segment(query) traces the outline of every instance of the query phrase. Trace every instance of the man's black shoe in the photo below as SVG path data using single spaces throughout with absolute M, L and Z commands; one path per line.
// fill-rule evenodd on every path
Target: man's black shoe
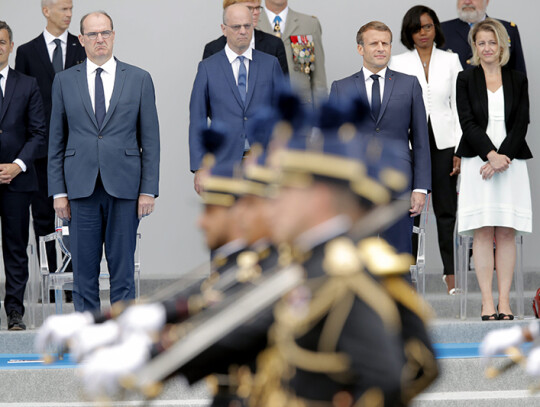
M 17 331 L 26 330 L 26 326 L 23 322 L 22 317 L 22 315 L 16 311 L 12 311 L 8 316 L 8 330 L 13 331 Z

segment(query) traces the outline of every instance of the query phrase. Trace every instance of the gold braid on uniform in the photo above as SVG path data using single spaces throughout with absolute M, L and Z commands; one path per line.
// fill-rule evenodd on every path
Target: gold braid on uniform
M 401 304 L 420 317 L 425 324 L 434 315 L 429 305 L 418 294 L 402 277 L 404 274 L 409 273 L 412 257 L 408 254 L 397 254 L 394 248 L 384 240 L 379 238 L 367 238 L 358 243 L 358 248 L 359 256 L 365 264 L 370 273 L 379 279 L 384 288 L 393 299 Z
M 323 265 L 326 275 L 308 281 L 307 286 L 312 288 L 313 297 L 308 300 L 304 310 L 291 300 L 304 287 L 294 290 L 277 304 L 274 311 L 276 321 L 269 333 L 269 342 L 275 345 L 261 353 L 257 361 L 257 370 L 250 405 L 260 407 L 284 406 L 289 407 L 309 406 L 310 402 L 296 397 L 284 385 L 295 373 L 296 368 L 308 371 L 326 374 L 336 382 L 351 383 L 350 361 L 348 355 L 336 351 L 337 344 L 356 297 L 362 300 L 378 314 L 388 331 L 395 333 L 401 328 L 399 313 L 393 301 L 379 284 L 366 274 L 354 243 L 349 238 L 340 237 L 326 244 Z M 304 349 L 296 344 L 296 339 L 307 333 L 326 316 L 316 352 Z M 371 390 L 360 406 L 380 406 L 376 388 Z
M 426 324 L 433 315 L 432 309 L 401 276 L 409 272 L 410 256 L 405 254 L 396 254 L 395 249 L 382 239 L 376 238 L 369 238 L 362 241 L 358 244 L 359 256 L 366 262 L 370 272 L 379 278 L 383 287 L 393 299 L 416 315 Z M 438 367 L 433 354 L 420 339 L 411 338 L 404 345 L 404 351 L 407 361 L 402 373 L 403 391 L 403 399 L 406 404 L 431 384 L 438 374 Z
M 415 397 L 427 388 L 435 379 L 439 373 L 437 364 L 433 353 L 427 348 L 423 342 L 418 339 L 410 339 L 405 345 L 404 349 L 407 362 L 402 372 L 402 378 L 403 388 L 402 399 L 406 405 Z

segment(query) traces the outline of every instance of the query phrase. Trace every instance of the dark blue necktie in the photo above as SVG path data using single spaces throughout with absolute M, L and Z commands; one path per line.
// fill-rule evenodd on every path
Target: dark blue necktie
M 103 84 L 101 77 L 101 73 L 103 72 L 103 68 L 96 68 L 95 85 L 95 114 L 99 128 L 101 128 L 106 113 L 105 104 L 105 98 Z
M 1 85 L 2 80 L 3 76 L 4 75 L 0 74 L 0 113 L 2 112 L 3 102 L 4 97 Z
M 52 63 L 54 71 L 56 73 L 63 70 L 63 60 L 62 55 L 61 40 L 59 39 L 55 39 L 54 41 L 56 45 L 56 47 L 53 53 Z
M 376 74 L 374 74 L 370 76 L 373 80 L 372 89 L 371 107 L 372 113 L 376 120 L 378 119 L 380 111 L 381 105 L 381 97 L 379 80 L 380 76 Z
M 244 104 L 246 100 L 247 86 L 247 71 L 244 62 L 245 57 L 243 56 L 238 56 L 238 59 L 240 63 L 239 67 L 238 76 L 238 89 L 243 102 Z

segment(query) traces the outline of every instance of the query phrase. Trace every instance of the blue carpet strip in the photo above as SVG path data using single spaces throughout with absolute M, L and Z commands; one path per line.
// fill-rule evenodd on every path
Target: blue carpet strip
M 437 343 L 433 345 L 437 359 L 445 359 L 468 358 L 479 358 L 479 347 L 480 343 Z M 531 347 L 532 343 L 526 343 L 521 346 L 521 350 L 525 353 L 527 353 Z M 501 354 L 496 357 L 507 357 Z
M 70 358 L 69 354 L 64 355 L 64 359 L 55 361 L 54 363 L 48 364 L 44 363 L 41 355 L 37 354 L 0 354 L 0 370 L 25 369 L 56 369 L 75 368 L 78 364 Z M 435 343 L 434 348 L 437 359 L 477 358 L 479 358 L 479 343 Z M 524 344 L 522 347 L 523 352 L 527 354 L 532 344 Z M 503 354 L 498 357 L 505 357 Z
M 42 355 L 36 354 L 0 354 L 0 370 L 29 369 L 56 369 L 73 368 L 77 366 L 77 363 L 70 358 L 70 355 L 66 354 L 63 360 L 58 360 L 50 364 L 45 364 L 43 361 Z

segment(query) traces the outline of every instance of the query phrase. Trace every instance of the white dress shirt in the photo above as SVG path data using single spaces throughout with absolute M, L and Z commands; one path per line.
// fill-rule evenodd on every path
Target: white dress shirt
M 375 74 L 369 70 L 364 66 L 362 69 L 363 71 L 367 96 L 368 101 L 371 108 L 372 98 L 372 92 L 373 80 L 370 76 Z M 376 74 L 380 76 L 379 81 L 380 90 L 381 104 L 383 99 L 385 82 L 385 78 L 387 66 Z
M 95 113 L 95 80 L 97 68 L 102 68 L 101 78 L 103 84 L 105 100 L 105 109 L 108 110 L 114 87 L 117 63 L 114 57 L 111 57 L 106 63 L 101 66 L 98 66 L 87 58 L 87 72 L 88 88 L 92 105 Z
M 231 64 L 232 69 L 236 84 L 238 85 L 238 78 L 240 65 L 240 61 L 238 58 L 239 55 L 234 52 L 227 43 L 225 47 L 225 52 L 228 59 Z M 246 65 L 246 93 L 249 85 L 248 77 L 249 79 L 249 66 L 252 59 L 252 48 L 250 47 L 241 55 L 245 57 L 244 62 L 245 67 Z
M 53 41 L 56 39 L 61 39 L 62 59 L 62 66 L 65 67 L 68 34 L 67 30 L 59 36 L 55 37 L 45 29 L 43 34 L 49 55 L 50 62 L 52 62 L 54 50 L 56 49 L 56 43 Z
M 2 95 L 5 97 L 6 84 L 9 71 L 9 65 L 6 65 L 6 67 L 0 71 L 0 75 L 2 75 L 2 79 L 0 79 L 0 87 L 2 90 Z M 25 172 L 27 168 L 25 164 L 21 159 L 17 158 L 12 162 L 18 165 L 24 173 Z
M 280 27 L 280 32 L 284 34 L 284 30 L 286 23 L 289 7 L 288 9 L 288 6 L 278 14 L 276 14 L 271 11 L 267 8 L 265 6 L 265 11 L 270 23 L 271 27 L 273 28 L 275 24 L 274 21 L 276 16 L 278 16 L 281 18 Z

